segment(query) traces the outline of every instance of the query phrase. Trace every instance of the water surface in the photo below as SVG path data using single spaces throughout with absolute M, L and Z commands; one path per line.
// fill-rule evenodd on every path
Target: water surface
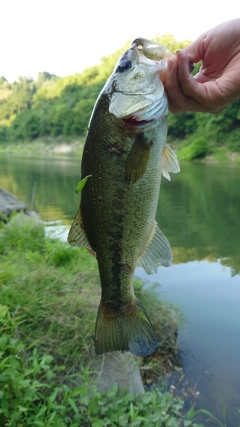
M 240 229 L 240 167 L 224 165 L 182 164 L 180 174 L 172 175 L 172 182 L 162 180 L 157 220 L 170 242 L 174 257 L 174 264 L 168 268 L 159 267 L 157 274 L 149 276 L 139 267 L 136 271 L 136 275 L 151 283 L 157 282 L 161 285 L 159 289 L 162 298 L 166 298 L 179 306 L 186 318 L 186 325 L 179 333 L 179 341 L 181 346 L 184 369 L 184 382 L 189 384 L 189 388 L 199 392 L 199 397 L 195 398 L 196 408 L 205 408 L 221 418 L 221 406 L 223 400 L 226 406 L 228 420 L 227 427 L 235 427 L 240 425 L 240 417 L 236 409 L 240 406 Z M 64 224 L 69 226 L 76 213 L 80 199 L 73 192 L 80 178 L 80 161 L 71 159 L 37 158 L 17 158 L 13 156 L 0 156 L 0 186 L 14 194 L 31 208 L 39 211 L 42 219 L 49 221 L 62 219 Z M 206 425 L 215 426 L 212 421 Z

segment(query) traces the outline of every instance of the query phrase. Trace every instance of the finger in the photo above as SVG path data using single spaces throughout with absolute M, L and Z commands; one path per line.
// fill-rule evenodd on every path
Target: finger
M 214 113 L 219 111 L 219 105 L 216 105 L 216 102 L 213 102 L 214 98 L 212 92 L 213 91 L 217 92 L 219 89 L 215 82 L 200 73 L 194 77 L 187 72 L 189 60 L 186 56 L 184 51 L 177 51 L 178 65 L 178 77 L 180 86 L 183 93 L 186 97 L 194 99 L 196 102 L 202 106 L 202 111 L 208 111 Z
M 222 79 L 225 83 L 226 77 L 215 80 L 210 78 L 202 73 L 199 73 L 194 77 L 188 74 L 187 70 L 188 66 L 188 59 L 183 51 L 179 51 L 177 54 L 178 62 L 178 77 L 182 92 L 188 98 L 194 99 L 197 104 L 202 106 L 202 109 L 196 111 L 204 111 L 209 112 L 215 114 L 221 112 L 226 106 L 229 102 L 224 94 L 227 89 L 223 90 L 223 84 L 221 84 Z
M 164 84 L 165 88 L 168 98 L 170 111 L 175 114 L 184 112 L 185 111 L 201 111 L 199 112 L 207 111 L 205 107 L 204 107 L 192 98 L 184 94 L 179 83 L 178 74 L 178 67 L 177 60 L 174 58 L 168 60 L 168 68 L 167 73 L 165 77 Z M 188 63 L 185 72 L 189 75 Z
M 204 74 L 200 72 L 198 73 L 194 76 L 194 80 L 199 83 L 204 83 L 214 80 L 210 78 Z

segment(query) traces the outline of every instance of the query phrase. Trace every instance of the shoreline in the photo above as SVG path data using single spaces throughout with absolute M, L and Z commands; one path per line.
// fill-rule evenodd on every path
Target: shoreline
M 0 143 L 0 154 L 7 154 L 21 157 L 22 156 L 33 157 L 38 155 L 57 158 L 58 157 L 74 158 L 81 159 L 85 140 L 85 137 L 65 137 L 61 136 L 56 138 L 50 137 L 40 138 L 33 141 Z M 240 153 L 227 151 L 225 148 L 220 146 L 215 152 L 208 155 L 206 157 L 192 160 L 181 160 L 181 163 L 206 163 L 210 164 L 227 163 L 234 165 L 240 165 Z M 178 154 L 177 146 L 174 142 L 169 144 L 174 150 Z
M 0 144 L 0 153 L 21 156 L 23 155 L 31 157 L 35 156 L 37 154 L 53 156 L 57 155 L 60 156 L 72 156 L 81 157 L 83 149 L 84 141 L 84 137 L 75 137 L 70 139 L 61 137 L 55 138 L 47 137 L 49 138 L 43 138 L 32 141 L 19 142 L 5 143 Z

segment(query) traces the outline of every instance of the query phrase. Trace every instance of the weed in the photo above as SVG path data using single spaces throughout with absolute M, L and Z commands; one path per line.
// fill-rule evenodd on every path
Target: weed
M 36 225 L 36 231 L 32 224 L 19 226 L 16 219 L 12 224 L 5 225 L 2 230 L 4 238 L 1 248 L 0 295 L 1 304 L 0 309 L 0 427 L 17 427 L 24 426 L 53 427 L 128 426 L 182 427 L 187 419 L 190 427 L 194 427 L 194 422 L 179 413 L 184 403 L 167 393 L 162 393 L 159 389 L 150 391 L 141 396 L 135 396 L 119 390 L 117 385 L 111 386 L 106 394 L 99 392 L 90 379 L 91 373 L 87 367 L 93 344 L 92 337 L 100 294 L 100 289 L 96 261 L 86 250 L 76 250 L 61 242 L 48 239 L 44 237 L 42 224 Z M 145 291 L 142 284 L 137 281 L 138 295 L 152 315 L 149 305 L 154 305 L 156 313 L 161 313 L 152 321 L 164 325 L 169 334 L 177 328 L 178 316 L 171 307 L 165 308 L 162 302 L 157 305 L 156 294 Z
M 91 371 L 87 368 L 80 368 L 80 375 L 67 375 L 65 366 L 59 366 L 51 355 L 39 353 L 35 345 L 28 345 L 18 337 L 18 330 L 21 326 L 21 316 L 11 314 L 8 307 L 0 305 L 0 323 L 2 331 L 0 342 L 0 419 L 2 427 L 34 426 L 45 427 L 88 427 L 123 426 L 164 427 L 197 426 L 188 418 L 184 418 L 180 412 L 184 402 L 172 397 L 169 393 L 162 393 L 157 389 L 138 396 L 123 392 L 119 390 L 117 384 L 112 385 L 106 394 L 99 392 L 90 380 Z M 61 381 L 59 375 L 61 371 Z M 185 424 L 186 419 L 189 423 Z

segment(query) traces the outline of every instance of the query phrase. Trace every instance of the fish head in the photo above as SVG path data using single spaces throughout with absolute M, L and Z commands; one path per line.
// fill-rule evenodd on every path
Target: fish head
M 109 111 L 115 118 L 122 120 L 126 127 L 145 127 L 157 120 L 161 117 L 168 114 L 168 103 L 163 84 L 160 78 L 160 71 L 166 68 L 168 52 L 167 48 L 155 42 L 141 38 L 137 38 L 133 42 L 130 48 L 122 55 L 117 64 L 106 88 L 110 100 Z

